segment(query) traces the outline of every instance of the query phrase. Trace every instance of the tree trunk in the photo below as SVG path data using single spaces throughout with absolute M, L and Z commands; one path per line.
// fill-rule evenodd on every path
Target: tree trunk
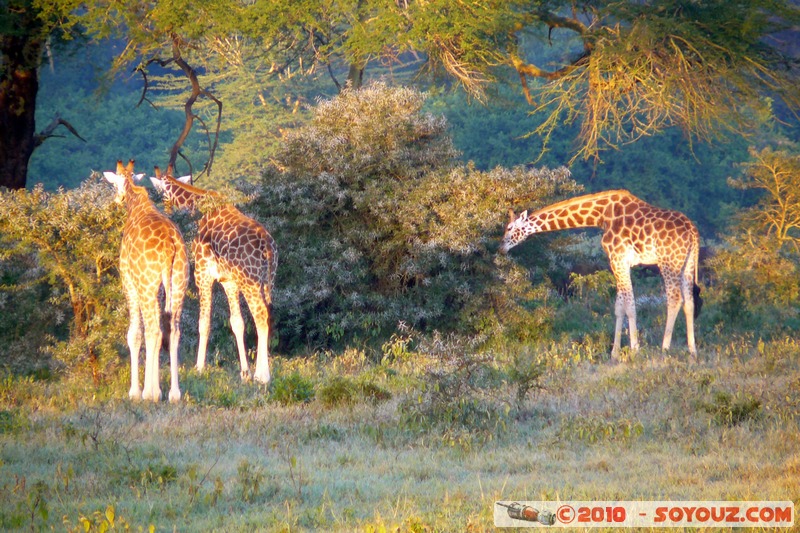
M 347 81 L 348 79 L 349 85 L 352 89 L 360 89 L 363 84 L 363 75 L 365 66 L 362 62 L 358 61 L 358 62 L 355 61 L 350 64 Z
M 35 106 L 38 89 L 38 67 L 42 50 L 42 41 L 37 37 L 31 37 L 36 31 L 26 34 L 24 30 L 17 35 L 0 35 L 0 187 L 7 187 L 11 189 L 20 189 L 26 186 L 28 163 L 36 144 L 35 121 Z

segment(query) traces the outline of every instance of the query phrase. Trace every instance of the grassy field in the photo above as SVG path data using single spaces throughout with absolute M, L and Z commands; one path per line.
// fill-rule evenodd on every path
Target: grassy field
M 239 383 L 235 370 L 213 369 L 200 377 L 184 363 L 181 405 L 128 402 L 126 375 L 102 390 L 84 389 L 73 382 L 7 378 L 0 386 L 0 530 L 125 531 L 483 531 L 493 529 L 493 505 L 496 500 L 787 500 L 800 501 L 800 343 L 790 340 L 768 343 L 736 338 L 725 345 L 703 347 L 699 363 L 690 363 L 680 350 L 668 357 L 648 348 L 619 365 L 605 360 L 587 346 L 563 345 L 498 350 L 470 356 L 464 344 L 448 338 L 419 347 L 397 337 L 375 361 L 357 350 L 289 359 L 273 358 L 274 381 L 269 388 Z

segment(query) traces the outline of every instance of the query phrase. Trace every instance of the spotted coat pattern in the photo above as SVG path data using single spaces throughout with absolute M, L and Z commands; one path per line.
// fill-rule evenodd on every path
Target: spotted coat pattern
M 667 319 L 662 349 L 669 349 L 675 321 L 682 304 L 687 323 L 687 343 L 690 354 L 696 358 L 696 350 L 693 325 L 694 315 L 694 289 L 697 279 L 699 244 L 699 234 L 693 223 L 682 213 L 653 206 L 624 190 L 614 190 L 578 197 L 551 205 L 530 214 L 526 211 L 517 217 L 512 213 L 499 251 L 506 253 L 531 234 L 572 228 L 597 227 L 603 229 L 602 246 L 608 257 L 617 285 L 617 296 L 615 305 L 616 323 L 612 357 L 617 358 L 620 350 L 623 318 L 627 317 L 632 351 L 639 348 L 634 297 L 630 269 L 636 265 L 657 265 L 663 277 L 667 299 Z
M 104 172 L 106 179 L 116 187 L 116 201 L 124 204 L 127 212 L 120 250 L 120 277 L 129 307 L 130 321 L 127 338 L 131 359 L 131 387 L 129 393 L 130 399 L 160 400 L 161 392 L 159 385 L 159 352 L 162 345 L 161 312 L 159 301 L 159 290 L 163 286 L 165 294 L 164 313 L 168 330 L 171 376 L 169 400 L 176 403 L 181 397 L 178 381 L 178 350 L 180 335 L 180 319 L 184 297 L 188 281 L 188 259 L 184 241 L 177 227 L 152 204 L 145 189 L 133 184 L 133 160 L 126 167 L 119 161 L 115 172 Z M 144 389 L 140 390 L 138 364 L 142 338 L 142 321 L 144 325 L 145 353 Z
M 256 363 L 253 379 L 266 384 L 270 379 L 268 356 L 269 320 L 271 297 L 277 266 L 277 247 L 272 237 L 262 225 L 228 203 L 212 208 L 199 219 L 196 239 L 191 243 L 195 266 L 194 274 L 200 301 L 199 338 L 198 354 L 196 367 L 200 371 L 204 370 L 209 333 L 213 283 L 218 280 L 227 295 L 230 311 L 230 324 L 237 342 L 240 361 L 242 379 L 247 380 L 250 376 L 244 341 L 244 322 L 241 312 L 239 296 L 243 295 L 254 319 L 258 338 Z M 163 176 L 157 169 L 156 177 L 151 179 L 155 187 L 163 194 L 165 202 L 173 209 L 195 211 L 202 198 L 218 194 L 179 181 L 172 176 L 170 169 Z

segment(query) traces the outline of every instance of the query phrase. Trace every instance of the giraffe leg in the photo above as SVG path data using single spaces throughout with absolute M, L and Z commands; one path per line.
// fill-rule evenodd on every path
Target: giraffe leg
M 245 296 L 256 325 L 258 340 L 257 355 L 254 376 L 255 381 L 263 383 L 269 383 L 270 379 L 270 372 L 268 356 L 269 332 L 269 308 L 261 296 L 259 286 L 245 292 Z
M 183 292 L 179 295 L 173 294 L 173 300 L 170 312 L 170 344 L 169 348 L 170 352 L 170 383 L 169 402 L 177 402 L 181 399 L 181 394 L 179 386 L 179 360 L 178 356 L 180 337 L 181 333 L 180 328 L 180 318 L 182 311 Z
M 667 303 L 667 315 L 666 326 L 661 350 L 666 351 L 670 349 L 674 326 L 677 316 L 681 306 L 681 290 L 673 274 L 662 267 Z
M 621 337 L 625 312 L 624 298 L 621 292 L 618 289 L 615 305 L 615 311 L 616 321 L 615 326 L 614 341 L 611 355 L 614 360 L 618 359 L 621 348 Z
M 618 359 L 621 348 L 621 340 L 624 318 L 627 317 L 628 321 L 630 343 L 632 351 L 637 351 L 639 347 L 634 296 L 630 274 L 630 267 L 623 265 L 614 265 L 612 262 L 612 269 L 617 281 L 617 295 L 615 305 L 615 310 L 616 320 L 614 344 L 612 350 L 612 359 Z
M 143 310 L 144 320 L 145 346 L 146 351 L 145 364 L 145 372 L 143 398 L 146 400 L 159 401 L 161 397 L 158 372 L 159 362 L 159 354 L 162 340 L 162 336 L 160 326 L 160 311 L 157 297 Z
M 138 304 L 131 300 L 129 305 L 130 309 L 130 322 L 127 337 L 127 341 L 130 353 L 131 361 L 131 387 L 129 391 L 129 398 L 133 400 L 142 400 L 142 392 L 140 387 L 139 374 L 139 358 L 142 340 L 141 324 L 142 320 L 141 313 Z
M 694 328 L 694 309 L 695 307 L 693 290 L 694 286 L 694 280 L 690 277 L 684 276 L 682 279 L 681 287 L 684 303 L 683 307 L 686 319 L 687 337 L 687 344 L 691 358 L 696 360 L 697 356 L 697 352 L 695 343 Z
M 199 299 L 199 328 L 198 351 L 196 365 L 196 370 L 202 373 L 205 367 L 207 347 L 209 337 L 212 300 L 212 292 L 214 280 L 199 274 L 199 267 L 195 272 L 195 279 L 198 291 Z
M 629 335 L 631 350 L 634 352 L 638 351 L 639 347 L 638 333 L 634 294 L 631 288 L 631 291 L 625 293 L 624 298 L 625 308 L 628 321 Z
M 224 281 L 222 284 L 227 296 L 230 310 L 230 325 L 236 339 L 240 362 L 241 370 L 240 374 L 242 381 L 249 381 L 250 375 L 246 354 L 246 350 L 244 342 L 244 333 L 245 327 L 243 318 L 241 312 L 239 297 L 240 292 L 236 284 L 231 281 Z

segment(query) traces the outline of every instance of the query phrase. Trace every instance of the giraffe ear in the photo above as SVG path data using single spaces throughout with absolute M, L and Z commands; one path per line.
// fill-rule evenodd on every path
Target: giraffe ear
M 526 219 L 528 218 L 528 210 L 524 210 L 519 216 L 519 218 Z
M 192 179 L 191 175 L 185 175 L 187 176 L 182 176 L 175 179 L 180 182 L 186 184 L 191 184 L 192 180 Z
M 108 171 L 104 171 L 103 173 L 104 177 L 108 182 L 112 184 L 117 185 L 120 181 L 121 176 L 119 174 L 112 172 Z
M 135 182 L 139 182 L 144 176 L 143 172 L 139 174 L 137 174 L 133 175 L 133 179 Z
M 164 179 L 159 176 L 160 172 L 156 172 L 157 176 L 155 177 L 150 177 L 151 182 L 154 187 L 159 193 L 163 193 L 165 190 Z

